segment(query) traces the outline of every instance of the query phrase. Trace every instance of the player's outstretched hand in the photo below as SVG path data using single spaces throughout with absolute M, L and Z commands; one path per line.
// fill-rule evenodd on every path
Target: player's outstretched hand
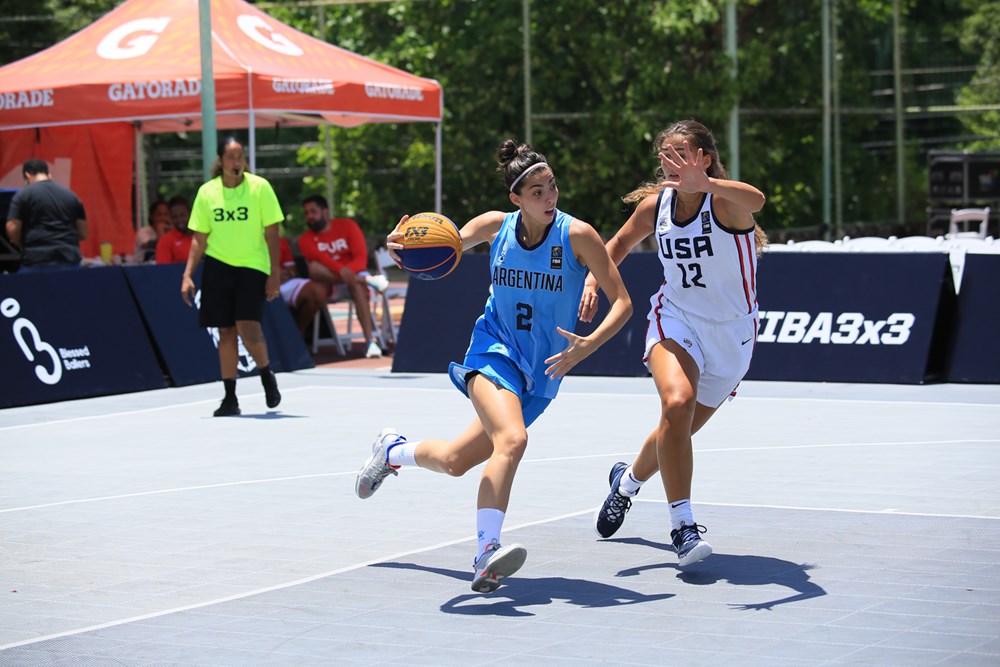
M 557 332 L 569 340 L 569 346 L 564 350 L 546 359 L 544 363 L 549 364 L 544 373 L 553 379 L 559 379 L 565 376 L 569 371 L 590 354 L 589 346 L 590 340 L 558 327 Z
M 702 163 L 704 155 L 700 147 L 694 154 L 687 139 L 683 143 L 685 153 L 682 157 L 672 144 L 667 146 L 666 155 L 663 151 L 658 154 L 663 172 L 667 178 L 665 185 L 685 193 L 706 192 L 710 185 L 708 176 Z

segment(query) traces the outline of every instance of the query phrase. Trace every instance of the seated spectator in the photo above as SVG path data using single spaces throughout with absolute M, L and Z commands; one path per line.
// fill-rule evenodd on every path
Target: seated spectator
M 22 173 L 26 185 L 15 194 L 10 203 L 5 229 L 11 243 L 21 249 L 22 256 L 20 272 L 55 270 L 79 267 L 82 258 L 79 243 L 88 237 L 88 226 L 83 205 L 74 193 L 51 179 L 47 163 L 38 159 L 30 159 L 23 164 Z
M 325 307 L 328 290 L 321 284 L 312 280 L 298 276 L 295 261 L 290 244 L 285 237 L 280 236 L 280 247 L 281 283 L 280 290 L 281 296 L 291 309 L 303 338 L 307 335 L 309 325 L 313 322 L 315 316 L 321 307 Z
M 131 258 L 133 264 L 151 263 L 155 260 L 156 248 L 158 239 L 171 229 L 172 225 L 169 208 L 166 202 L 162 199 L 156 201 L 151 205 L 149 215 L 149 224 L 139 229 L 136 234 L 136 240 L 134 252 Z
M 182 196 L 176 195 L 167 202 L 172 223 L 172 229 L 164 234 L 157 240 L 155 260 L 156 264 L 177 263 L 186 262 L 188 257 L 193 235 L 188 226 L 191 210 L 188 201 Z
M 377 289 L 382 287 L 373 282 L 376 277 L 370 276 L 367 271 L 368 258 L 366 241 L 360 228 L 354 220 L 347 218 L 330 219 L 327 201 L 320 195 L 314 195 L 303 200 L 303 209 L 308 229 L 299 238 L 298 243 L 302 255 L 308 263 L 309 277 L 333 289 L 339 287 L 347 291 L 355 303 L 355 308 L 366 342 L 366 358 L 382 357 L 382 352 L 375 339 L 368 294 L 369 278 Z

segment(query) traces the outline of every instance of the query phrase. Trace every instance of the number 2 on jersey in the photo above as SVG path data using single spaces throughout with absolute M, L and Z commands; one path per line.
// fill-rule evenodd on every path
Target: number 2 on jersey
M 524 303 L 517 303 L 516 306 L 518 313 L 516 320 L 516 328 L 519 330 L 531 331 L 532 326 L 531 321 L 533 313 L 532 305 Z

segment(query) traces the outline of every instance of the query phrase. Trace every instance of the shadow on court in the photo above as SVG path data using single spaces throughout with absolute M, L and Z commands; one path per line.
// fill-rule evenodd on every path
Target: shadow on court
M 244 413 L 240 415 L 230 416 L 224 418 L 231 419 L 244 419 L 267 420 L 300 419 L 309 418 L 309 415 L 298 415 L 279 412 L 268 412 L 264 413 Z M 206 417 L 213 419 L 216 417 Z
M 676 563 L 660 563 L 621 570 L 615 576 L 624 577 L 637 576 L 643 572 L 658 569 L 678 569 L 677 578 L 688 584 L 699 585 L 709 585 L 724 581 L 736 586 L 780 585 L 795 591 L 794 595 L 767 602 L 752 604 L 730 605 L 741 610 L 769 610 L 778 605 L 801 601 L 826 595 L 826 591 L 811 580 L 807 572 L 817 566 L 809 564 L 799 564 L 776 558 L 752 555 L 716 554 L 697 564 L 697 569 L 681 570 Z M 604 540 L 608 542 L 645 546 L 665 551 L 674 552 L 672 545 L 656 542 L 643 538 L 623 538 Z
M 487 615 L 511 617 L 534 616 L 520 607 L 547 605 L 558 599 L 585 608 L 598 608 L 624 606 L 663 600 L 676 596 L 672 593 L 652 595 L 645 595 L 617 586 L 580 579 L 570 579 L 562 577 L 516 577 L 510 579 L 493 594 L 487 595 L 472 593 L 458 596 L 440 605 L 444 613 L 471 615 Z M 409 563 L 377 563 L 373 567 L 416 570 L 453 578 L 465 582 L 471 582 L 471 572 L 425 566 Z

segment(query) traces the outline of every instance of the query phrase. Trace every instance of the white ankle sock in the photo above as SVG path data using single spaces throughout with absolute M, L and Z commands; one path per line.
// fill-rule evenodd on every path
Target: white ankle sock
M 635 478 L 632 473 L 633 468 L 630 464 L 620 479 L 618 492 L 622 495 L 628 497 L 634 496 L 638 493 L 640 488 L 643 483 Z
M 691 506 L 689 498 L 680 500 L 669 502 L 671 521 L 673 530 L 679 530 L 682 525 L 693 525 L 695 522 L 693 518 Z
M 399 444 L 390 446 L 387 452 L 387 461 L 390 466 L 398 467 L 407 466 L 416 466 L 415 453 L 419 441 L 415 442 L 404 442 Z
M 503 511 L 491 508 L 483 508 L 477 510 L 476 522 L 477 524 L 477 536 L 478 540 L 476 558 L 482 555 L 488 545 L 494 540 L 499 541 L 502 525 L 505 515 Z

